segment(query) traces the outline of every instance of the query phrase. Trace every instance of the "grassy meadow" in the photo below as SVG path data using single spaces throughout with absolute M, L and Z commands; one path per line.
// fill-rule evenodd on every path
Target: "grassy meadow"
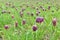
M 59 2 L 60 2 L 59 0 L 0 0 L 0 40 L 60 40 L 60 6 Z

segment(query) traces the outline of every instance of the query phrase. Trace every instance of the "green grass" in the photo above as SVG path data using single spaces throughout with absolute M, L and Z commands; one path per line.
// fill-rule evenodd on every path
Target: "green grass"
M 3 9 L 0 8 L 0 37 L 2 37 L 3 40 L 48 40 L 46 39 L 51 40 L 60 40 L 60 8 L 57 12 L 57 8 L 56 4 L 51 5 L 53 4 L 50 3 L 46 4 L 47 3 L 39 2 L 37 5 L 36 2 L 30 2 L 32 3 L 26 2 L 28 3 L 22 2 L 15 1 L 17 2 L 15 2 L 11 1 L 11 5 L 16 5 L 14 6 L 18 9 L 17 12 L 15 8 L 11 8 L 11 7 L 10 5 L 7 9 L 5 4 L 6 2 L 7 1 L 3 1 L 0 3 L 0 7 L 3 7 L 1 8 Z M 42 11 L 42 10 L 40 7 L 39 10 L 41 13 L 40 12 L 39 16 L 44 16 L 44 22 L 40 24 L 35 22 L 36 20 L 36 16 L 37 18 L 36 13 L 36 9 L 32 9 L 31 6 L 31 5 L 35 5 L 33 6 L 36 7 L 43 6 L 46 10 L 47 11 Z M 19 13 L 22 8 L 19 6 L 22 5 L 24 9 L 25 7 L 26 9 L 23 13 L 23 17 L 21 18 Z M 57 24 L 55 28 L 52 24 L 52 20 L 55 16 L 57 19 Z M 35 23 L 36 24 L 38 28 L 37 31 L 34 32 L 32 29 L 32 27 Z M 12 13 L 8 14 L 10 13 L 5 13 L 3 14 L 1 13 L 2 11 L 3 10 L 7 10 L 7 12 L 9 11 Z M 34 16 L 31 16 L 27 15 L 27 12 L 34 13 Z M 9 25 L 9 29 L 7 31 L 4 27 L 4 25 Z M 22 25 L 22 20 L 25 19 L 26 20 L 26 24 L 24 25 Z M 15 27 L 14 25 L 17 20 L 18 24 L 18 27 Z M 30 6 L 28 8 L 26 7 L 27 6 L 22 4 L 27 4 Z M 50 4 L 51 8 L 50 10 L 47 9 Z M 14 19 L 11 18 L 12 15 L 14 15 Z M 59 6 L 58 5 L 58 7 L 59 7 Z M 52 12 L 53 11 L 55 12 Z

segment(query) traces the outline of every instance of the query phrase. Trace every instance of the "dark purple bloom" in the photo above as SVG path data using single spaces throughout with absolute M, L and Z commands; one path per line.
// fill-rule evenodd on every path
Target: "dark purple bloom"
M 20 12 L 20 16 L 22 17 L 23 16 L 23 12 Z
M 44 20 L 44 18 L 42 17 L 37 17 L 36 20 L 37 23 L 42 23 Z
M 26 24 L 26 20 L 24 19 L 23 18 L 22 25 L 25 25 Z
M 37 30 L 37 26 L 35 25 L 33 25 L 33 29 L 32 27 L 33 31 L 35 31 Z
M 56 18 L 53 18 L 52 22 L 54 27 L 55 25 L 56 27 L 56 22 L 57 22 Z
M 5 25 L 4 28 L 7 29 L 10 27 L 7 25 Z
M 48 6 L 48 10 L 50 10 L 51 6 Z
M 12 18 L 14 18 L 14 15 L 12 15 Z
M 17 27 L 18 26 L 18 22 L 16 21 L 15 23 L 15 27 Z

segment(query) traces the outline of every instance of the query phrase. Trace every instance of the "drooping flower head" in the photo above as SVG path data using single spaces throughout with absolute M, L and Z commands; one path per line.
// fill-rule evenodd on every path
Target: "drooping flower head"
M 16 21 L 15 23 L 15 27 L 17 27 L 18 26 L 18 22 Z
M 37 26 L 35 25 L 34 24 L 32 28 L 34 32 L 35 31 L 37 30 Z
M 24 18 L 22 21 L 22 25 L 25 25 L 26 24 L 26 20 Z
M 10 27 L 7 25 L 5 25 L 4 28 L 7 29 Z
M 37 23 L 42 23 L 44 20 L 44 18 L 42 17 L 37 17 L 36 20 Z
M 56 18 L 52 18 L 54 19 L 52 20 L 53 26 L 56 26 L 57 20 Z

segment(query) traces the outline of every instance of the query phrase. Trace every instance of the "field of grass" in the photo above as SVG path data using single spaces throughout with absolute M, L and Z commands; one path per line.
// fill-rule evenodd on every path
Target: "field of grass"
M 32 0 L 34 1 L 30 0 L 31 1 L 24 0 L 26 1 L 22 0 L 23 1 L 19 0 L 8 0 L 10 1 L 6 0 L 0 0 L 0 40 L 60 40 L 60 7 L 58 3 L 60 2 L 57 1 L 56 3 L 56 0 L 54 1 L 50 1 L 52 0 L 48 1 L 42 0 L 44 1 L 40 0 L 41 1 L 37 0 L 39 1 L 34 0 L 36 1 Z M 39 22 L 36 21 L 38 17 L 42 19 L 38 20 Z

